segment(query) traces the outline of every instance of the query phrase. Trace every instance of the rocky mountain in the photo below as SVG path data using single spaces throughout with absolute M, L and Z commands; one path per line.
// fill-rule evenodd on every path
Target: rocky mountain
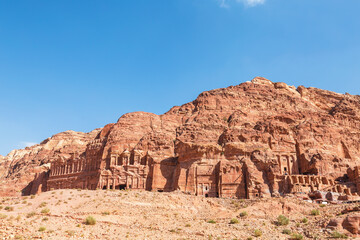
M 295 87 L 282 83 L 274 83 L 264 78 L 258 77 L 250 81 L 234 86 L 202 92 L 193 102 L 174 107 L 163 115 L 141 112 L 128 113 L 120 117 L 116 123 L 112 123 L 88 133 L 69 131 L 57 134 L 37 145 L 20 150 L 15 150 L 1 159 L 0 168 L 0 195 L 14 195 L 29 192 L 33 185 L 29 185 L 35 178 L 40 186 L 44 186 L 49 173 L 49 164 L 55 161 L 62 162 L 77 158 L 96 165 L 99 158 L 99 172 L 111 168 L 112 155 L 137 151 L 141 153 L 141 157 L 147 156 L 154 164 L 159 163 L 159 170 L 161 174 L 152 175 L 151 188 L 171 191 L 177 189 L 198 194 L 199 185 L 193 183 L 199 181 L 200 176 L 209 176 L 209 187 L 215 186 L 213 194 L 221 194 L 226 197 L 226 191 L 237 197 L 268 197 L 301 190 L 302 187 L 313 190 L 313 186 L 336 187 L 342 182 L 352 196 L 358 192 L 358 174 L 357 167 L 360 163 L 360 95 L 340 94 L 315 88 Z M 214 179 L 210 175 L 194 173 L 201 170 L 206 164 L 210 166 L 203 171 L 213 171 Z M 229 185 L 236 184 L 237 190 L 220 186 L 219 180 Z M 295 178 L 286 178 L 290 175 L 302 175 Z M 301 176 L 317 176 L 318 178 L 305 178 Z M 341 189 L 340 194 L 348 191 Z
M 39 144 L 23 149 L 11 151 L 7 156 L 0 159 L 0 184 L 1 182 L 0 193 L 1 196 L 12 195 L 18 195 L 33 181 L 36 174 L 38 174 L 49 171 L 51 162 L 56 156 L 61 156 L 68 157 L 75 151 L 85 151 L 88 142 L 95 138 L 102 129 L 96 129 L 89 133 L 70 131 L 59 133 L 43 141 Z

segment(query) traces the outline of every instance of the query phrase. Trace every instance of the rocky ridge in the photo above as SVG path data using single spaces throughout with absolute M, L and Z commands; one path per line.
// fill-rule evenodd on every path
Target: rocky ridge
M 155 162 L 168 158 L 176 158 L 179 163 L 186 164 L 198 158 L 236 160 L 241 158 L 249 172 L 251 183 L 254 189 L 259 189 L 264 197 L 276 194 L 277 189 L 274 183 L 274 172 L 278 172 L 280 167 L 273 154 L 279 152 L 295 153 L 301 174 L 326 175 L 335 179 L 348 178 L 355 167 L 360 164 L 359 154 L 360 148 L 360 96 L 341 94 L 315 88 L 295 87 L 282 83 L 274 83 L 264 78 L 258 77 L 239 85 L 203 92 L 192 102 L 171 109 L 163 115 L 141 112 L 128 113 L 120 117 L 117 122 L 88 133 L 69 131 L 57 134 L 37 145 L 20 150 L 14 150 L 1 160 L 0 167 L 1 195 L 15 195 L 26 192 L 29 184 L 38 174 L 46 174 L 50 163 L 55 159 L 61 158 L 68 159 L 73 154 L 86 155 L 92 141 L 100 138 L 102 150 L 100 154 L 103 159 L 109 158 L 109 154 L 116 151 L 121 152 L 131 148 L 150 153 Z M 243 159 L 238 156 L 250 156 Z

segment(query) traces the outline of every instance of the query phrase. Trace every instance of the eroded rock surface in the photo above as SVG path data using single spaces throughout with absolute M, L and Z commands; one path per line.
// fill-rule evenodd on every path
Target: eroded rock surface
M 174 107 L 163 115 L 141 112 L 128 113 L 120 117 L 116 123 L 107 125 L 90 133 L 77 133 L 70 131 L 58 134 L 33 147 L 11 152 L 1 163 L 2 183 L 2 194 L 9 194 L 10 189 L 28 194 L 48 189 L 69 188 L 111 188 L 115 189 L 130 188 L 165 191 L 179 190 L 205 196 L 216 197 L 252 198 L 277 196 L 289 193 L 309 192 L 316 191 L 333 193 L 331 197 L 338 196 L 343 199 L 357 198 L 360 187 L 359 166 L 360 136 L 360 96 L 345 95 L 315 88 L 295 87 L 282 83 L 274 83 L 267 79 L 259 77 L 236 86 L 203 92 L 193 102 Z M 51 170 L 47 171 L 50 162 Z

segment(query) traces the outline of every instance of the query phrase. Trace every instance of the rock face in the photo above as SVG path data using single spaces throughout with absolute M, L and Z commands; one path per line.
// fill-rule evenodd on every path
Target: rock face
M 360 96 L 344 95 L 320 89 L 288 86 L 284 83 L 274 83 L 264 78 L 259 77 L 236 86 L 203 92 L 193 102 L 174 107 L 162 115 L 140 112 L 129 113 L 124 115 L 115 123 L 89 133 L 64 132 L 56 135 L 33 147 L 11 152 L 2 162 L 0 167 L 3 193 L 9 194 L 7 186 L 24 194 L 34 193 L 43 190 L 63 188 L 110 188 L 114 189 L 131 188 L 164 191 L 178 190 L 211 197 L 226 197 L 245 198 L 268 197 L 291 193 L 317 191 L 335 193 L 340 196 L 357 196 L 360 189 L 359 159 L 360 143 Z M 48 163 L 52 165 L 48 171 Z
M 46 190 L 46 186 L 52 158 L 60 157 L 69 158 L 76 151 L 85 151 L 88 143 L 97 136 L 101 129 L 97 129 L 89 133 L 85 133 L 70 131 L 63 132 L 55 135 L 34 146 L 19 150 L 13 150 L 5 157 L 0 162 L 0 196 L 23 194 L 23 195 L 34 194 Z
M 355 215 L 347 216 L 344 220 L 342 224 L 342 227 L 347 230 L 353 234 L 358 234 L 360 229 L 359 230 L 360 224 L 360 215 L 356 214 L 358 215 Z

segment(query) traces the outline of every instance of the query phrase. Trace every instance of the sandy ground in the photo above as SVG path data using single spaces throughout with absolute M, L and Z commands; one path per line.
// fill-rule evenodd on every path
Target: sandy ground
M 328 221 L 347 206 L 337 205 L 322 207 L 316 204 L 304 202 L 295 198 L 276 198 L 264 200 L 240 200 L 207 198 L 179 193 L 162 193 L 132 190 L 128 191 L 85 190 L 68 189 L 47 192 L 34 196 L 11 198 L 0 198 L 0 239 L 215 239 L 291 239 L 292 233 L 300 234 L 305 239 L 328 239 L 331 235 L 331 231 L 324 228 Z M 287 226 L 278 226 L 277 218 L 281 213 L 291 220 Z M 85 220 L 88 216 L 93 216 L 96 220 L 96 225 L 86 225 Z M 309 213 L 314 209 L 319 209 L 320 215 L 314 216 Z M 284 229 L 289 229 L 290 235 L 282 233 Z M 307 217 L 307 222 L 302 220 Z M 235 223 L 231 224 L 232 218 Z

